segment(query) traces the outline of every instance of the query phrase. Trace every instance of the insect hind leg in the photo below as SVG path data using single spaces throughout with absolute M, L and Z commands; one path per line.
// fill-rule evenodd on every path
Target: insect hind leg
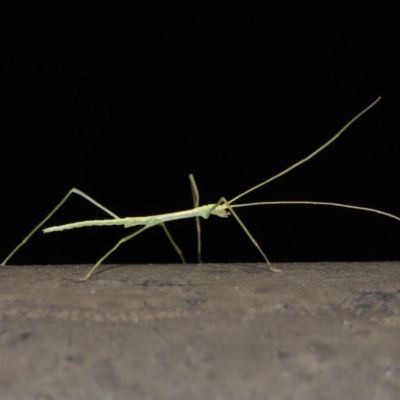
M 32 229 L 29 233 L 11 252 L 3 261 L 0 265 L 5 265 L 18 250 L 44 225 L 58 210 L 68 199 L 72 194 L 76 194 L 82 197 L 114 218 L 118 218 L 120 217 L 85 193 L 78 189 L 72 188 L 61 200 L 41 222 Z M 165 224 L 161 224 L 167 237 L 177 253 L 180 257 L 183 263 L 185 263 L 184 257 L 179 247 L 176 243 L 166 227 Z
M 30 231 L 28 235 L 24 238 L 20 244 L 16 246 L 13 250 L 3 261 L 0 265 L 5 265 L 14 254 L 30 239 L 33 234 L 43 226 L 55 213 L 68 199 L 72 194 L 76 194 L 82 197 L 87 200 L 113 217 L 118 219 L 118 216 L 114 213 L 83 192 L 73 187 L 62 199 L 51 211 L 38 225 L 34 227 L 34 229 Z

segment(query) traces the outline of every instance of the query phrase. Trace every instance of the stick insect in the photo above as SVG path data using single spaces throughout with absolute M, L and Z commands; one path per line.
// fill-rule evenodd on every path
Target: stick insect
M 380 98 L 376 100 L 359 113 L 352 119 L 330 139 L 306 157 L 295 163 L 277 174 L 241 193 L 230 200 L 222 196 L 217 203 L 199 206 L 199 195 L 193 175 L 189 175 L 193 196 L 194 208 L 187 210 L 151 216 L 121 218 L 86 194 L 75 188 L 71 189 L 66 195 L 56 206 L 23 240 L 6 258 L 1 264 L 5 265 L 9 260 L 30 238 L 33 234 L 45 224 L 48 220 L 67 200 L 73 193 L 79 195 L 107 213 L 112 219 L 81 221 L 47 228 L 42 230 L 46 233 L 90 226 L 102 226 L 121 225 L 127 228 L 138 226 L 143 226 L 133 233 L 122 238 L 105 254 L 100 258 L 81 280 L 86 282 L 103 262 L 107 258 L 123 243 L 133 238 L 148 229 L 157 225 L 162 227 L 168 239 L 184 264 L 185 260 L 182 252 L 165 225 L 166 222 L 194 217 L 196 219 L 198 258 L 201 263 L 201 244 L 200 217 L 207 219 L 212 215 L 225 218 L 232 214 L 264 259 L 271 272 L 282 272 L 273 266 L 264 252 L 236 213 L 235 208 L 263 205 L 269 205 L 296 204 L 326 206 L 339 207 L 376 213 L 400 221 L 400 217 L 376 209 L 340 203 L 309 201 L 274 201 L 236 204 L 237 200 L 277 179 L 298 167 L 311 159 L 331 144 L 351 125 L 379 102 Z

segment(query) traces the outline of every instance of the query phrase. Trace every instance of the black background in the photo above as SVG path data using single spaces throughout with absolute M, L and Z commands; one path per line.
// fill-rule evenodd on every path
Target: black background
M 373 207 L 400 215 L 400 196 L 397 188 L 400 150 L 399 135 L 398 46 L 396 21 L 391 21 L 390 10 L 361 10 L 351 16 L 343 9 L 334 16 L 328 11 L 275 12 L 271 9 L 175 10 L 166 9 L 145 13 L 120 10 L 116 17 L 106 15 L 64 23 L 58 14 L 52 21 L 10 24 L 3 32 L 1 60 L 1 172 L 2 194 L 1 253 L 4 257 L 73 186 L 82 190 L 121 216 L 151 215 L 192 208 L 188 173 L 195 174 L 202 204 L 215 203 L 222 195 L 229 199 L 301 159 L 334 135 L 343 125 L 380 95 L 381 102 L 346 132 L 338 141 L 310 162 L 249 196 L 242 201 L 293 200 L 333 201 Z M 400 223 L 380 216 L 349 210 L 302 206 L 262 207 L 237 210 L 272 261 L 399 260 Z M 38 232 L 10 263 L 90 263 L 95 261 L 128 231 L 120 227 L 83 229 L 45 235 Z M 263 260 L 233 219 L 211 218 L 203 223 L 203 260 L 209 262 L 250 262 Z M 180 261 L 157 226 L 122 247 L 107 261 L 111 263 L 170 262 Z M 105 214 L 75 195 L 46 226 L 86 219 L 105 218 Z M 196 262 L 196 236 L 194 220 L 172 222 L 169 227 L 190 262 Z

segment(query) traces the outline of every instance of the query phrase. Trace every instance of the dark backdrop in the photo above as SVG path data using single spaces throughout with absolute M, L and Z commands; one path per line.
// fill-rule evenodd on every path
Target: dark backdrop
M 17 23 L 4 31 L 0 70 L 1 88 L 1 176 L 2 190 L 1 257 L 5 256 L 72 186 L 81 189 L 121 216 L 149 215 L 192 208 L 188 173 L 195 175 L 203 204 L 216 202 L 221 196 L 231 198 L 304 157 L 327 140 L 355 115 L 380 95 L 383 100 L 329 148 L 307 164 L 243 199 L 247 201 L 278 200 L 313 200 L 342 202 L 377 208 L 400 215 L 400 196 L 397 188 L 400 153 L 398 111 L 399 104 L 396 25 L 389 15 L 361 10 L 356 16 L 334 17 L 328 12 L 275 13 L 268 9 L 180 11 L 165 9 L 156 12 L 130 15 L 125 19 L 97 18 L 79 24 L 58 22 L 56 17 L 50 25 Z M 238 209 L 242 218 L 272 261 L 399 260 L 400 223 L 368 213 L 338 209 L 297 206 Z M 45 235 L 39 233 L 12 259 L 13 263 L 93 263 L 127 231 L 122 228 L 87 228 Z M 263 260 L 233 219 L 212 218 L 203 223 L 204 262 L 251 262 Z M 157 227 L 123 246 L 108 262 L 138 263 L 173 262 L 179 261 Z M 85 219 L 103 218 L 104 214 L 78 197 L 73 197 L 46 226 Z M 196 262 L 196 237 L 194 220 L 171 222 L 170 228 L 190 262 Z

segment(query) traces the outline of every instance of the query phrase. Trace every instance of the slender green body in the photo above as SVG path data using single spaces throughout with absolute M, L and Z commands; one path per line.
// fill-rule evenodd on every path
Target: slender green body
M 281 272 L 272 266 L 262 249 L 235 212 L 234 208 L 262 205 L 295 204 L 341 207 L 376 213 L 400 221 L 399 217 L 380 210 L 370 208 L 338 203 L 305 201 L 281 201 L 234 204 L 238 199 L 284 175 L 311 159 L 327 147 L 334 141 L 353 123 L 376 104 L 381 99 L 379 98 L 350 120 L 337 134 L 306 157 L 277 174 L 240 194 L 228 201 L 222 196 L 217 203 L 199 206 L 199 195 L 193 175 L 189 175 L 193 197 L 194 208 L 187 210 L 150 216 L 121 218 L 86 194 L 75 188 L 71 189 L 67 194 L 56 206 L 23 240 L 6 258 L 2 264 L 6 264 L 11 257 L 25 244 L 34 233 L 44 225 L 47 221 L 66 201 L 73 192 L 82 197 L 107 213 L 112 219 L 82 221 L 51 227 L 44 229 L 45 233 L 91 226 L 105 226 L 120 225 L 126 228 L 138 226 L 143 226 L 133 233 L 124 237 L 97 262 L 81 280 L 86 280 L 90 278 L 101 263 L 123 243 L 133 238 L 149 228 L 158 225 L 162 227 L 168 239 L 183 262 L 185 262 L 182 252 L 170 234 L 165 223 L 171 221 L 195 217 L 198 236 L 198 257 L 200 262 L 201 254 L 200 217 L 206 219 L 211 215 L 222 217 L 233 216 L 265 260 L 271 271 L 276 272 Z
M 207 205 L 187 210 L 163 214 L 151 216 L 118 218 L 112 219 L 83 221 L 47 228 L 43 230 L 46 233 L 84 227 L 95 226 L 106 226 L 121 225 L 127 228 L 135 226 L 145 225 L 145 226 L 149 225 L 153 226 L 165 222 L 176 220 L 198 217 L 206 219 L 211 215 L 215 215 L 221 217 L 228 217 L 229 214 L 226 210 L 226 206 L 224 205 L 217 206 L 214 204 Z

